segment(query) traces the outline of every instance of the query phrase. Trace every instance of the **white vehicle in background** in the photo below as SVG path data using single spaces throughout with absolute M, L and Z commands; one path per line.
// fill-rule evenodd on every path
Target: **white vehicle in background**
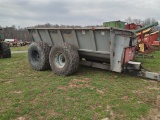
M 6 42 L 11 46 L 17 46 L 18 40 L 16 39 L 5 39 L 4 42 Z

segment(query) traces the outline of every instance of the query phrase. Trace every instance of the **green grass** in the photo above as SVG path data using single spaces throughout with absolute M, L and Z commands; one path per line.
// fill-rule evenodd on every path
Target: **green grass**
M 155 57 L 153 58 L 136 58 L 136 61 L 138 61 L 142 62 L 142 65 L 150 71 L 160 72 L 160 67 L 159 69 L 160 63 L 160 49 L 159 51 L 155 51 L 148 55 Z
M 77 73 L 71 76 L 66 77 L 54 75 L 51 70 L 45 71 L 36 71 L 31 68 L 27 60 L 27 53 L 23 53 L 19 54 L 12 54 L 12 59 L 0 59 L 0 120 L 17 119 L 47 119 L 52 120 L 50 119 L 58 120 L 62 119 L 69 120 L 75 119 L 76 120 L 97 120 L 105 118 L 114 119 L 123 119 L 123 120 L 143 118 L 148 118 L 150 110 L 159 108 L 159 105 L 157 105 L 158 98 L 156 97 L 160 96 L 160 82 L 158 82 L 138 77 L 131 76 L 124 74 L 116 73 L 99 69 L 89 67 L 81 66 Z M 144 62 L 144 66 L 154 71 L 160 71 L 160 51 L 157 51 L 152 54 L 156 57 L 153 59 L 142 59 L 138 58 L 137 60 Z
M 11 51 L 23 51 L 28 50 L 28 46 L 21 46 L 17 47 L 13 46 L 14 47 L 10 47 Z

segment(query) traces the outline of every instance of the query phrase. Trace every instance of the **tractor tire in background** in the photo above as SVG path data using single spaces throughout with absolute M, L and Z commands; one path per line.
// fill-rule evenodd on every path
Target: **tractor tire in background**
M 10 48 L 8 44 L 4 42 L 0 42 L 0 58 L 11 58 L 11 52 Z
M 38 70 L 36 71 L 41 71 L 46 70 L 50 68 L 49 61 L 49 53 L 51 49 L 51 45 L 50 47 L 47 43 L 41 42 L 34 42 L 29 46 L 28 51 L 28 60 L 33 69 Z
M 78 70 L 79 64 L 79 55 L 77 49 L 73 46 L 67 43 L 62 43 L 58 44 L 52 47 L 52 48 L 49 55 L 49 61 L 51 68 L 55 74 L 60 75 L 62 75 L 67 76 L 72 74 Z

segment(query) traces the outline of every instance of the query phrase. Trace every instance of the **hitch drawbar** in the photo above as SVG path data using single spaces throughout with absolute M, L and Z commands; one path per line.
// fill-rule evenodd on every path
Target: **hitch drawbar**
M 158 73 L 145 71 L 140 71 L 138 75 L 139 76 L 151 79 L 155 80 L 160 81 L 160 74 Z
M 146 71 L 147 70 L 142 69 L 141 62 L 139 62 L 129 61 L 125 67 L 124 68 L 124 72 L 131 75 L 138 76 L 154 80 L 160 81 L 160 74 L 158 73 Z M 99 68 L 107 70 L 111 70 L 110 67 L 110 65 L 106 64 L 99 63 L 88 61 L 81 60 L 80 63 L 81 64 L 87 66 L 96 67 L 94 68 Z
M 127 72 L 127 73 L 138 76 L 146 78 L 155 80 L 160 81 L 160 74 L 158 73 L 146 71 L 147 70 L 142 69 L 141 64 L 141 62 L 136 62 L 130 61 L 127 63 L 127 67 L 126 65 L 125 69 Z

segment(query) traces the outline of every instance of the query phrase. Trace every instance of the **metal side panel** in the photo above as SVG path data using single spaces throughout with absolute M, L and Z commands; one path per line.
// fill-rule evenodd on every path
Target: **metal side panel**
M 41 40 L 44 42 L 49 43 L 47 44 L 52 45 L 53 44 L 51 39 L 49 35 L 47 30 L 38 30 L 40 37 L 41 35 Z
M 98 30 L 94 31 L 95 35 L 95 39 L 96 43 L 97 51 L 105 51 L 109 52 L 110 50 L 110 43 L 109 45 L 110 39 L 110 33 L 108 29 L 108 31 L 104 30 Z
M 28 32 L 30 32 L 33 38 L 34 43 L 35 42 L 37 42 L 41 41 L 41 39 L 37 30 L 31 30 Z
M 114 53 L 115 44 L 114 43 L 115 39 L 115 35 L 113 31 L 110 31 L 110 63 L 111 71 L 115 70 L 114 69 L 114 59 L 115 51 Z
M 72 45 L 77 46 L 75 47 L 79 48 L 79 46 L 76 34 L 75 30 L 61 30 L 61 32 L 63 39 L 64 42 L 69 43 Z
M 90 38 L 91 43 L 90 43 L 92 47 L 92 50 L 97 51 L 97 47 L 95 39 L 95 34 L 93 30 L 89 30 Z
M 78 42 L 76 30 L 72 30 L 72 33 L 74 41 L 74 45 L 78 48 L 79 48 L 79 42 Z
M 93 30 L 91 33 L 91 30 L 76 30 L 78 43 L 79 43 L 79 48 L 82 49 L 86 49 L 96 51 L 96 49 L 94 37 Z
M 123 61 L 124 55 L 124 45 L 125 37 L 117 35 L 113 36 L 116 37 L 114 39 L 114 43 L 111 42 L 113 47 L 111 54 L 111 60 L 110 58 L 111 64 L 111 70 L 117 72 L 121 72 L 122 70 Z
M 52 30 L 48 30 L 48 32 L 51 38 L 53 44 L 58 44 L 59 42 L 63 42 L 63 38 L 62 38 L 60 30 L 54 30 L 50 29 Z
M 74 38 L 73 40 L 72 30 L 61 30 L 61 34 L 63 38 L 63 41 L 67 43 L 73 43 Z

